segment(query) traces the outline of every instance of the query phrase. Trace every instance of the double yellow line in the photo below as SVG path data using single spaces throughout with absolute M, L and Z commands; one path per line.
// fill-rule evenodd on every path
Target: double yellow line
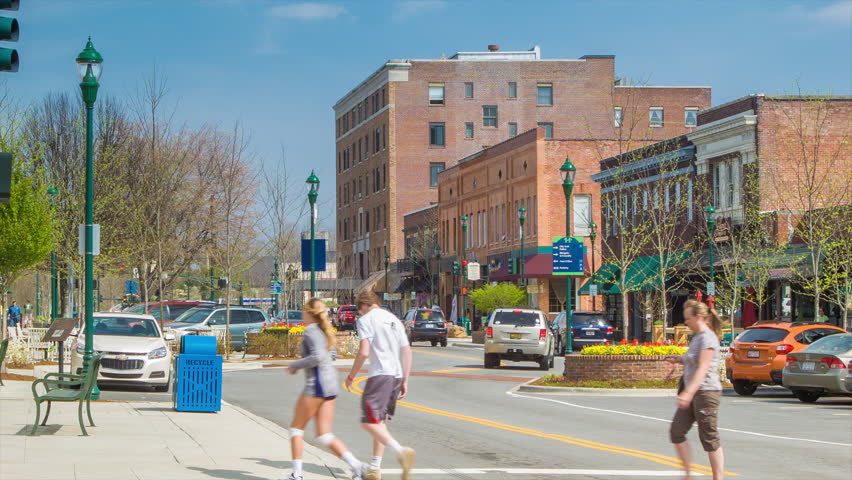
M 490 420 L 455 413 L 424 406 L 400 400 L 399 406 L 430 414 L 477 424 L 506 431 L 548 439 L 554 440 L 582 447 L 644 459 L 664 465 L 682 469 L 682 462 L 677 458 L 604 444 L 558 434 L 553 434 L 506 424 Z M 358 395 L 364 394 L 359 385 L 369 377 L 362 376 L 356 378 L 352 386 L 352 391 Z M 712 475 L 712 469 L 698 464 L 691 464 L 692 469 L 697 473 Z M 724 472 L 728 475 L 735 476 L 735 473 Z

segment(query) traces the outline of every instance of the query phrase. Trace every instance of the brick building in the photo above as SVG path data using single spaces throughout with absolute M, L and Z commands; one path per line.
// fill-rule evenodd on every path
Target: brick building
M 438 201 L 438 172 L 475 153 L 540 125 L 547 138 L 601 140 L 621 137 L 663 139 L 694 128 L 697 112 L 711 105 L 709 87 L 662 87 L 630 86 L 615 76 L 615 57 L 591 55 L 575 59 L 542 60 L 539 48 L 517 52 L 504 52 L 491 45 L 488 52 L 461 52 L 449 58 L 417 60 L 389 60 L 335 104 L 337 187 L 337 235 L 340 273 L 342 277 L 362 279 L 361 289 L 381 286 L 385 250 L 393 262 L 404 256 L 403 215 Z M 642 135 L 625 135 L 642 130 Z

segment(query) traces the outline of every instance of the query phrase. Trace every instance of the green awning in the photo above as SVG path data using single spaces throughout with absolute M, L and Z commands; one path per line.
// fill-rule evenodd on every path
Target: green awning
M 810 277 L 812 268 L 811 261 L 811 249 L 804 247 L 796 247 L 777 252 L 769 250 L 759 253 L 746 261 L 743 267 L 747 276 L 772 279 L 781 279 L 799 277 Z
M 671 255 L 666 255 L 661 265 L 660 257 L 655 255 L 640 257 L 633 261 L 627 269 L 624 282 L 629 292 L 654 290 L 653 281 L 661 270 L 661 266 L 667 270 L 675 268 L 691 255 L 691 251 L 682 251 Z M 599 294 L 621 294 L 621 279 L 620 275 L 621 269 L 614 263 L 606 263 L 596 272 L 594 276 L 579 289 L 579 295 L 589 295 L 589 287 L 593 282 L 598 284 Z
M 598 294 L 617 294 L 621 291 L 616 283 L 619 273 L 619 268 L 613 263 L 606 263 L 601 266 L 585 284 L 580 287 L 578 295 L 590 295 L 589 288 L 595 282 L 598 286 Z

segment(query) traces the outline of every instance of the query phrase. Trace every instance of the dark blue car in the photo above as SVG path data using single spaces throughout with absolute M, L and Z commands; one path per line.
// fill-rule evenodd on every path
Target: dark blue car
M 573 351 L 579 351 L 587 345 L 600 345 L 613 340 L 614 330 L 607 321 L 603 312 L 583 311 L 573 311 L 572 315 Z M 564 352 L 567 341 L 567 325 L 565 312 L 560 312 L 551 324 L 552 331 L 557 340 L 557 352 Z

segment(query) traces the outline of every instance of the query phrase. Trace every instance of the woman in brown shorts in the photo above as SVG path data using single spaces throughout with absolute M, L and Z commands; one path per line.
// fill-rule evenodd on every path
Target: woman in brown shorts
M 694 334 L 690 342 L 688 350 L 683 356 L 669 356 L 666 361 L 683 364 L 683 376 L 678 395 L 678 407 L 670 427 L 670 437 L 686 472 L 685 479 L 691 478 L 690 469 L 691 457 L 690 448 L 685 436 L 694 423 L 698 423 L 699 438 L 704 449 L 708 453 L 714 480 L 723 479 L 724 457 L 717 429 L 717 414 L 721 398 L 722 388 L 718 372 L 720 349 L 718 334 L 721 326 L 721 321 L 716 312 L 703 303 L 688 299 L 684 306 L 685 323 Z

